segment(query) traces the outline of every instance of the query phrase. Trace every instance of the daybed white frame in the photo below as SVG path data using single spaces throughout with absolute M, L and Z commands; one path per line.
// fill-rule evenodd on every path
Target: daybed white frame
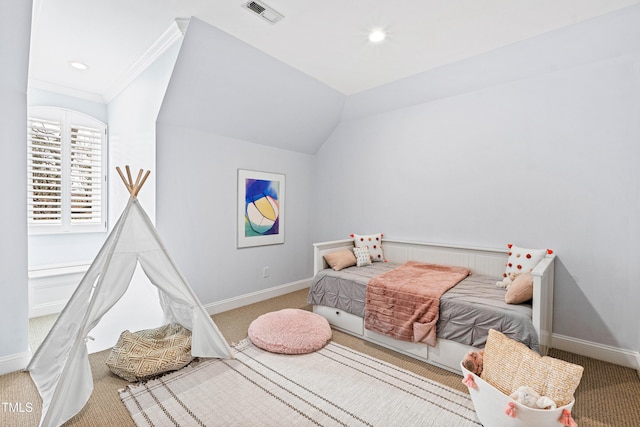
M 422 262 L 465 267 L 470 269 L 472 274 L 490 275 L 500 279 L 505 271 L 508 249 L 495 249 L 383 239 L 382 246 L 385 258 L 390 262 L 401 263 L 411 260 Z M 365 329 L 363 318 L 332 307 L 313 305 L 313 311 L 325 317 L 333 327 L 337 329 L 453 372 L 460 373 L 460 362 L 466 352 L 475 348 L 449 340 L 439 339 L 436 346 L 430 347 L 425 344 L 400 341 Z M 536 267 L 532 272 L 534 279 L 533 312 L 533 326 L 538 333 L 541 353 L 545 356 L 551 344 L 553 306 L 554 266 L 555 254 L 548 254 Z M 349 239 L 335 241 L 314 243 L 314 274 L 329 267 L 323 257 L 327 253 L 353 248 L 353 241 Z

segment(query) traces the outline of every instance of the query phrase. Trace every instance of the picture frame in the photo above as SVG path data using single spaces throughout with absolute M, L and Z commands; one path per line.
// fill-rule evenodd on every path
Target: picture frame
M 279 244 L 283 244 L 285 227 L 284 215 L 285 209 L 285 174 L 238 169 L 237 186 L 237 247 L 241 248 Z

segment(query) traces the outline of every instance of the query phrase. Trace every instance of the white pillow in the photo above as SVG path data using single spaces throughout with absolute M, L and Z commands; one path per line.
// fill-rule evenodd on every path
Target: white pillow
M 382 248 L 382 241 L 383 233 L 376 233 L 378 234 L 365 235 L 351 234 L 354 240 L 354 247 L 367 247 L 372 258 L 372 262 L 380 262 L 385 261 Z
M 363 266 L 372 265 L 371 257 L 367 247 L 353 247 L 354 254 L 356 258 L 356 266 L 359 267 Z
M 509 256 L 507 261 L 505 273 L 502 275 L 506 278 L 511 271 L 517 274 L 530 273 L 541 260 L 545 257 L 547 250 L 545 249 L 535 249 L 523 248 L 509 244 Z

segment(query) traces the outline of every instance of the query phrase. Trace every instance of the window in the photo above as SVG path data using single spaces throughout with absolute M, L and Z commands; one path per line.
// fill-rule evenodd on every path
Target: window
M 30 233 L 56 233 L 106 231 L 106 126 L 102 122 L 75 111 L 48 107 L 33 107 L 29 109 L 28 126 L 28 221 Z

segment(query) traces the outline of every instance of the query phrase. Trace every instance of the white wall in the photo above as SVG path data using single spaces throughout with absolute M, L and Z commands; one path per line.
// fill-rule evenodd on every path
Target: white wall
M 637 7 L 535 38 L 347 99 L 345 118 L 317 155 L 315 183 L 314 240 L 344 239 L 350 233 L 382 233 L 393 238 L 499 247 L 509 242 L 528 247 L 553 248 L 557 254 L 553 333 L 618 348 L 637 350 L 640 290 L 633 278 L 640 276 L 639 251 L 636 243 L 640 230 L 640 52 L 640 8 Z
M 0 322 L 3 326 L 0 336 L 0 374 L 23 368 L 29 360 L 28 338 L 27 238 L 26 215 L 26 140 L 27 82 L 32 1 L 16 0 L 3 0 L 0 4 L 0 58 L 2 58 L 2 77 L 0 81 L 0 145 L 3 154 L 0 159 L 0 181 L 4 183 L 0 192 L 3 207 L 0 212 L 0 291 L 2 298 L 0 305 Z
M 309 190 L 312 186 L 312 156 L 194 130 L 159 124 L 157 160 L 158 168 L 157 227 L 170 253 L 204 305 L 264 290 L 310 277 L 312 272 L 311 229 L 309 225 L 313 197 Z M 237 168 L 281 173 L 286 175 L 285 211 L 286 215 L 285 244 L 236 249 Z M 262 278 L 262 267 L 270 267 L 270 277 Z
M 129 198 L 129 194 L 115 169 L 118 165 L 124 171 L 124 165 L 130 165 L 134 181 L 139 169 L 150 170 L 151 174 L 146 182 L 138 197 L 150 218 L 155 221 L 155 197 L 157 172 L 155 148 L 156 144 L 156 122 L 180 47 L 180 39 L 158 58 L 139 76 L 110 102 L 108 106 L 109 128 L 109 194 L 110 198 L 109 211 L 109 227 L 113 227 Z
M 162 109 L 160 119 L 164 123 L 289 150 L 312 154 L 321 146 L 339 121 L 345 99 L 344 95 L 219 29 L 191 17 L 176 67 L 176 72 L 168 89 L 167 97 Z
M 344 100 L 343 95 L 254 48 L 192 17 L 157 122 L 157 227 L 169 250 L 202 302 L 206 305 L 302 280 L 312 275 L 311 227 L 313 155 L 309 153 L 322 143 L 338 123 Z M 237 173 L 238 168 L 286 174 L 285 215 L 285 244 L 238 249 L 236 245 Z M 262 278 L 263 267 L 270 267 L 270 277 Z
M 180 46 L 180 40 L 176 40 L 174 44 L 155 60 L 149 67 L 110 102 L 108 106 L 109 128 L 109 228 L 112 229 L 129 199 L 129 193 L 115 169 L 119 165 L 125 174 L 125 165 L 130 165 L 134 181 L 140 169 L 152 171 L 137 197 L 148 215 L 154 222 L 156 206 L 156 179 L 158 172 L 156 165 L 156 121 Z M 90 334 L 95 339 L 87 343 L 89 353 L 112 347 L 123 330 L 133 331 L 158 327 L 165 323 L 158 297 L 157 290 L 138 266 L 126 293 L 104 316 Z

